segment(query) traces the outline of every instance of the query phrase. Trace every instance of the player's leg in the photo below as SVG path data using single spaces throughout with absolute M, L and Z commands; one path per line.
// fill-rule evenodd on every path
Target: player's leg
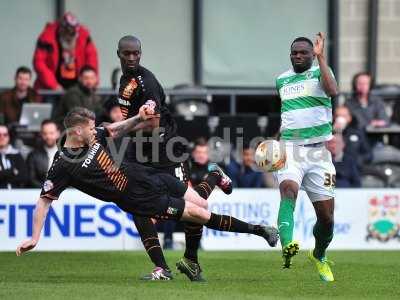
M 284 180 L 279 186 L 281 198 L 280 205 L 278 213 L 278 226 L 281 244 L 282 245 L 283 265 L 284 268 L 289 268 L 291 265 L 292 257 L 296 255 L 299 250 L 299 246 L 297 242 L 293 241 L 294 221 L 294 215 L 295 205 L 299 189 L 299 185 L 295 181 L 289 180 Z
M 280 205 L 278 215 L 278 228 L 280 232 L 280 238 L 282 246 L 284 246 L 291 242 L 293 238 L 294 220 L 293 214 L 295 209 L 295 205 L 298 193 L 299 188 L 298 184 L 294 181 L 290 180 L 284 180 L 279 186 L 280 193 L 281 197 Z
M 322 259 L 326 256 L 325 252 L 333 238 L 334 228 L 334 198 L 327 199 L 326 196 L 322 200 L 313 202 L 313 204 L 317 217 L 317 221 L 313 228 L 313 232 L 315 239 L 315 247 L 313 253 L 314 257 L 318 259 Z
M 333 281 L 334 278 L 329 265 L 329 262 L 326 258 L 325 252 L 333 237 L 334 225 L 334 201 L 335 173 L 335 169 L 331 159 L 330 153 L 323 147 L 316 152 L 320 156 L 320 160 L 314 163 L 304 178 L 303 185 L 314 207 L 317 217 L 317 221 L 313 228 L 313 232 L 315 239 L 315 249 L 309 253 L 309 257 L 315 264 L 321 279 L 324 281 Z
M 312 201 L 317 217 L 317 221 L 313 229 L 313 234 L 315 238 L 315 249 L 309 252 L 309 258 L 315 264 L 321 280 L 326 281 L 334 281 L 334 277 L 330 267 L 331 262 L 326 259 L 326 250 L 333 238 L 334 230 L 334 198 L 327 198 L 329 196 L 310 193 L 308 193 L 310 198 Z
M 278 214 L 278 221 L 277 221 L 282 249 L 283 265 L 284 268 L 289 268 L 292 263 L 292 257 L 298 253 L 299 249 L 299 244 L 295 241 L 293 241 L 294 221 L 294 215 L 295 205 L 299 189 L 302 184 L 303 174 L 304 148 L 292 145 L 286 145 L 286 153 L 287 157 L 285 167 L 273 174 L 279 184 L 280 193 L 281 199 Z
M 210 195 L 215 187 L 221 180 L 221 175 L 217 172 L 212 172 L 198 185 L 192 188 L 187 188 L 186 181 L 178 180 L 187 177 L 185 176 L 176 177 L 180 174 L 185 175 L 187 172 L 182 164 L 180 167 L 177 167 L 172 170 L 176 176 L 169 176 L 166 174 L 157 175 L 167 187 L 169 195 L 180 198 L 186 193 L 191 194 L 191 199 L 199 205 L 204 206 L 208 205 L 206 200 Z M 187 259 L 190 260 L 187 264 L 191 263 L 198 264 L 198 251 L 200 244 L 203 228 L 203 226 L 199 224 L 189 222 L 185 222 L 184 225 L 185 241 L 186 246 L 183 260 Z M 199 266 L 195 266 L 190 269 L 194 269 L 198 270 L 197 275 L 192 277 L 195 279 L 202 280 L 200 273 L 201 273 Z
M 206 178 L 198 185 L 192 188 L 188 188 L 181 179 L 186 177 L 187 171 L 185 169 L 183 163 L 180 166 L 170 170 L 169 174 L 156 174 L 157 180 L 164 184 L 168 191 L 168 194 L 176 198 L 184 198 L 203 207 L 207 207 L 207 199 L 217 185 L 227 193 L 232 192 L 232 186 L 231 181 L 218 166 L 214 166 L 214 164 Z M 202 235 L 203 225 L 201 224 L 190 222 L 186 222 L 184 227 L 186 244 L 184 257 L 177 262 L 177 266 L 179 270 L 187 275 L 193 281 L 203 281 L 201 274 L 201 269 L 198 260 L 198 251 Z
M 145 249 L 151 260 L 154 263 L 155 267 L 151 273 L 140 278 L 143 280 L 169 280 L 173 278 L 169 267 L 166 262 L 159 240 L 157 232 L 155 226 L 150 218 L 137 215 L 134 215 L 134 221 L 135 225 L 140 236 Z
M 202 270 L 199 264 L 198 257 L 198 251 L 200 247 L 203 229 L 203 225 L 190 222 L 185 222 L 184 228 L 186 245 L 184 255 L 176 264 L 177 267 L 180 271 L 188 276 L 191 281 L 204 281 L 202 274 Z M 219 186 L 226 194 L 230 194 L 232 191 L 232 181 L 222 170 L 218 165 L 211 163 L 213 164 L 209 164 L 209 173 L 203 181 L 192 189 L 189 188 L 185 194 L 185 198 L 203 207 L 207 207 L 207 201 L 206 201 L 216 186 Z
M 206 208 L 199 206 L 194 203 L 189 201 L 185 201 L 185 205 L 184 210 L 181 217 L 181 220 L 188 221 L 195 223 L 201 224 L 211 229 L 222 231 L 234 232 L 241 233 L 247 233 L 257 235 L 263 237 L 268 243 L 271 247 L 275 247 L 278 240 L 278 231 L 274 227 L 270 226 L 255 225 L 245 222 L 233 217 L 228 215 L 224 215 L 216 214 L 209 212 Z

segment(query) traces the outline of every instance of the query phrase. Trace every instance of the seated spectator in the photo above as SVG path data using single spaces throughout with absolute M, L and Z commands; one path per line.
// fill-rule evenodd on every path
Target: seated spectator
M 96 113 L 96 116 L 100 116 L 104 113 L 103 108 L 102 98 L 98 95 L 96 95 L 96 91 L 98 80 L 97 74 L 93 68 L 89 66 L 84 66 L 81 70 L 79 77 L 79 82 L 74 86 L 67 90 L 67 91 L 61 98 L 58 104 L 55 109 L 54 115 L 54 119 L 61 124 L 62 121 L 66 114 L 73 108 L 78 106 L 86 108 Z
M 400 101 L 396 101 L 393 107 L 393 113 L 391 119 L 391 121 L 395 124 L 399 126 L 400 124 Z M 391 135 L 390 144 L 398 148 L 400 148 L 400 135 L 397 134 L 392 136 Z
M 367 138 L 364 131 L 358 128 L 357 124 L 357 120 L 353 118 L 347 106 L 338 106 L 335 111 L 334 125 L 333 126 L 336 133 L 342 134 L 344 140 L 345 146 L 346 144 L 344 151 L 351 157 L 357 161 L 357 165 L 360 171 L 364 165 L 370 163 L 372 160 L 372 151 Z
M 60 132 L 55 122 L 50 120 L 46 120 L 42 122 L 41 127 L 40 135 L 43 143 L 36 149 L 31 152 L 28 157 L 27 162 L 29 172 L 30 186 L 34 188 L 41 188 L 46 177 L 46 175 L 53 161 L 54 156 L 58 149 L 57 146 L 57 141 L 60 136 Z
M 98 62 L 97 51 L 94 43 L 87 28 L 80 24 L 75 16 L 69 12 L 64 14 L 61 20 L 52 23 L 48 23 L 39 37 L 37 43 L 33 59 L 34 68 L 37 74 L 37 78 L 35 82 L 35 89 L 44 89 L 61 90 L 69 88 L 76 83 L 81 70 L 85 66 L 91 66 L 97 74 L 98 68 Z
M 227 174 L 232 180 L 234 187 L 245 188 L 258 188 L 265 187 L 264 182 L 264 178 L 263 173 L 257 170 L 254 159 L 254 149 L 247 146 L 245 146 L 242 153 L 242 164 L 240 164 L 233 159 L 232 158 L 230 164 L 226 168 Z
M 344 151 L 345 145 L 343 138 L 340 134 L 335 134 L 331 140 L 326 143 L 327 149 L 331 152 L 332 156 L 332 160 L 334 165 L 336 169 L 336 187 L 343 188 L 351 188 L 360 187 L 361 185 L 360 175 L 354 158 L 350 156 Z
M 205 138 L 200 138 L 195 141 L 193 150 L 191 154 L 190 169 L 190 181 L 192 185 L 197 185 L 204 180 L 208 172 L 209 156 L 209 146 Z
M 0 114 L 3 118 L 3 124 L 18 123 L 19 121 L 23 103 L 37 102 L 39 101 L 39 97 L 35 91 L 31 87 L 31 83 L 32 73 L 30 69 L 26 67 L 22 66 L 17 69 L 14 80 L 15 80 L 15 86 L 10 90 L 3 92 L 0 96 Z
M 104 114 L 102 118 L 102 122 L 115 123 L 113 122 L 123 121 L 124 117 L 120 108 L 120 106 L 116 97 L 110 97 L 104 104 Z
M 372 79 L 370 74 L 363 72 L 356 74 L 353 78 L 353 93 L 352 98 L 348 99 L 345 104 L 350 110 L 353 115 L 357 120 L 360 128 L 364 129 L 368 126 L 379 127 L 384 127 L 389 125 L 389 119 L 385 111 L 385 107 L 382 99 L 376 96 L 370 95 L 370 92 L 372 83 Z
M 0 125 L 0 188 L 5 188 L 9 189 L 16 188 L 20 188 L 24 187 L 27 181 L 27 172 L 26 168 L 25 163 L 19 151 L 12 147 L 10 143 L 10 137 L 8 128 L 4 125 Z

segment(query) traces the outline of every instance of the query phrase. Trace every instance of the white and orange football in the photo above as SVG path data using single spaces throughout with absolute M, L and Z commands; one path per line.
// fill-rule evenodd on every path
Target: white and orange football
M 273 172 L 279 170 L 285 166 L 286 160 L 286 156 L 285 147 L 279 142 L 275 140 L 266 140 L 261 143 L 258 146 L 255 153 L 255 160 L 258 167 L 267 172 Z

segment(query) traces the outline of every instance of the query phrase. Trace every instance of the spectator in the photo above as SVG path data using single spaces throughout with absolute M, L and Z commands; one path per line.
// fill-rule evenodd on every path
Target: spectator
M 116 97 L 110 97 L 104 104 L 104 114 L 102 118 L 102 121 L 111 123 L 121 121 L 125 120 L 124 119 L 124 117 L 120 108 L 120 106 Z
M 17 69 L 14 80 L 15 80 L 15 86 L 10 90 L 3 92 L 0 96 L 0 113 L 3 117 L 4 124 L 7 124 L 19 122 L 19 121 L 23 103 L 35 102 L 39 102 L 39 98 L 36 92 L 31 87 L 31 83 L 32 73 L 30 69 L 26 67 L 22 66 Z
M 345 105 L 349 107 L 350 110 L 357 120 L 360 128 L 364 129 L 368 126 L 379 127 L 384 127 L 389 125 L 389 119 L 385 111 L 385 107 L 383 101 L 379 97 L 371 95 L 370 93 L 372 82 L 371 75 L 365 72 L 357 73 L 353 78 L 353 94 L 352 98 L 347 100 Z
M 37 74 L 37 78 L 35 84 L 35 89 L 47 89 L 58 90 L 67 89 L 77 82 L 78 75 L 83 67 L 87 65 L 92 67 L 97 74 L 98 68 L 98 64 L 97 51 L 94 43 L 87 28 L 80 24 L 75 16 L 69 12 L 64 14 L 61 20 L 52 23 L 48 23 L 38 39 L 33 59 L 34 68 Z
M 355 160 L 351 157 L 344 151 L 345 145 L 344 141 L 341 135 L 335 134 L 331 140 L 326 143 L 327 149 L 331 152 L 332 156 L 333 163 L 336 169 L 336 187 L 343 188 L 351 188 L 360 187 L 361 185 L 360 177 Z
M 232 159 L 230 163 L 226 168 L 227 174 L 232 180 L 234 187 L 245 188 L 260 188 L 264 187 L 264 178 L 263 173 L 257 170 L 254 159 L 254 150 L 248 146 L 245 146 L 242 153 L 242 164 L 240 164 L 236 161 Z
M 30 179 L 30 186 L 36 188 L 40 188 L 42 185 L 46 177 L 46 175 L 53 161 L 54 156 L 58 149 L 57 146 L 57 141 L 60 136 L 60 132 L 55 122 L 50 120 L 46 120 L 42 122 L 41 127 L 40 135 L 43 142 L 41 146 L 31 152 L 28 157 L 27 161 Z
M 14 148 L 10 145 L 10 137 L 8 128 L 4 125 L 0 125 L 0 188 L 20 188 L 24 187 L 27 181 L 27 172 L 24 161 L 19 151 Z
M 344 140 L 345 146 L 346 144 L 344 151 L 353 159 L 357 161 L 357 165 L 360 171 L 364 165 L 370 163 L 372 160 L 372 151 L 367 138 L 363 130 L 359 129 L 357 126 L 357 120 L 353 119 L 348 107 L 344 106 L 340 106 L 335 109 L 334 127 L 335 131 L 342 134 Z
M 206 138 L 200 138 L 195 141 L 194 147 L 192 153 L 192 158 L 190 164 L 191 164 L 190 169 L 190 181 L 192 185 L 197 185 L 204 180 L 208 172 L 209 156 L 209 147 Z
M 99 124 L 103 125 L 102 123 L 112 123 L 125 120 L 120 107 L 120 106 L 116 97 L 110 97 L 104 104 L 104 111 L 103 115 L 99 119 Z M 110 151 L 116 151 L 114 150 L 125 152 L 129 141 L 126 140 L 127 136 L 121 136 L 108 141 L 108 147 L 113 147 L 113 149 L 110 148 Z M 124 148 L 121 149 L 122 144 Z M 123 142 L 125 138 L 125 142 Z
M 86 66 L 81 69 L 78 84 L 68 89 L 66 93 L 61 97 L 60 101 L 55 109 L 54 117 L 56 121 L 61 123 L 66 114 L 73 108 L 78 106 L 87 108 L 95 112 L 96 116 L 100 116 L 104 113 L 103 111 L 102 100 L 100 96 L 96 94 L 96 89 L 98 80 L 97 75 L 94 69 L 90 66 Z

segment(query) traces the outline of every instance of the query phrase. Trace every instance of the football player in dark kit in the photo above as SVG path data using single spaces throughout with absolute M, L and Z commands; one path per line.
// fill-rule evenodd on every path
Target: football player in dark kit
M 177 126 L 170 113 L 165 103 L 165 95 L 163 89 L 153 73 L 139 64 L 142 52 L 140 40 L 133 36 L 124 36 L 119 40 L 117 53 L 120 60 L 123 75 L 120 80 L 119 99 L 121 110 L 125 118 L 136 115 L 141 105 L 151 102 L 154 106 L 156 112 L 160 114 L 160 118 L 154 118 L 152 124 L 143 135 L 151 137 L 146 142 L 135 140 L 128 149 L 127 156 L 128 160 L 156 168 L 160 171 L 174 176 L 183 182 L 187 184 L 189 178 L 186 161 L 189 156 L 181 143 L 171 143 L 176 136 Z M 156 267 L 152 273 L 141 279 L 172 279 L 172 275 L 164 258 L 155 227 L 149 218 L 144 218 L 139 216 L 134 218 L 135 224 L 143 242 L 145 248 Z M 187 222 L 184 227 L 186 246 L 184 257 L 176 263 L 179 271 L 185 274 L 193 281 L 203 281 L 202 271 L 198 262 L 198 254 L 203 226 Z M 206 200 L 217 184 L 226 194 L 232 193 L 232 182 L 216 164 L 209 164 L 209 173 L 204 182 L 193 188 Z
M 147 120 L 154 114 L 151 107 L 145 105 L 139 110 L 139 114 L 122 122 L 117 123 L 118 127 L 108 129 L 95 127 L 95 117 L 94 113 L 84 108 L 77 108 L 68 113 L 64 121 L 67 134 L 61 150 L 57 151 L 36 205 L 33 221 L 33 233 L 31 239 L 22 242 L 17 248 L 16 252 L 18 256 L 34 248 L 37 244 L 48 212 L 52 202 L 58 199 L 63 190 L 71 186 L 91 196 L 104 201 L 114 202 L 124 211 L 132 214 L 163 219 L 183 220 L 202 225 L 215 230 L 254 234 L 264 238 L 270 246 L 276 246 L 278 239 L 278 230 L 271 226 L 253 225 L 239 220 L 230 216 L 211 213 L 207 210 L 207 201 L 201 197 L 197 192 L 169 174 L 161 173 L 156 169 L 135 163 L 123 162 L 118 167 L 106 147 L 108 142 L 107 137 L 109 133 L 113 137 L 119 136 L 121 132 L 139 129 L 138 125 Z

